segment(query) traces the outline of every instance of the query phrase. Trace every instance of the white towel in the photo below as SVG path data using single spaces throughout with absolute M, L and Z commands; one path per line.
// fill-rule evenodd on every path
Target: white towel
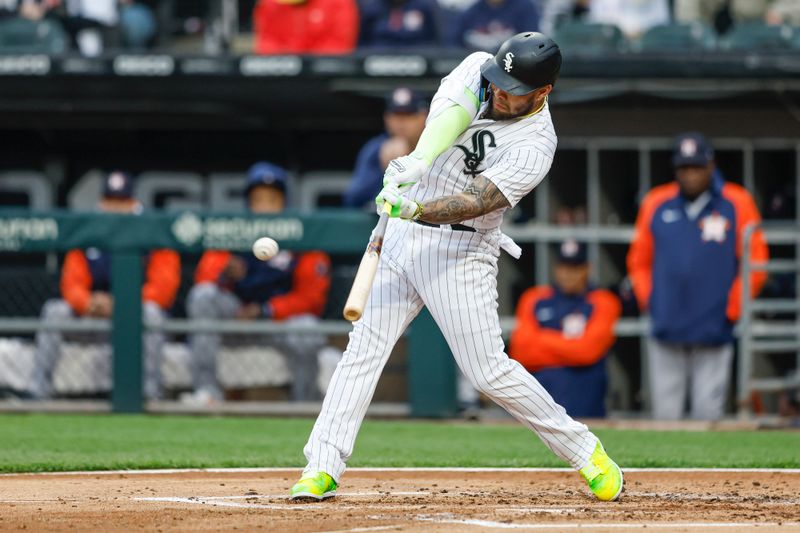
M 522 249 L 509 237 L 505 233 L 500 232 L 499 246 L 515 259 L 519 259 L 522 253 Z

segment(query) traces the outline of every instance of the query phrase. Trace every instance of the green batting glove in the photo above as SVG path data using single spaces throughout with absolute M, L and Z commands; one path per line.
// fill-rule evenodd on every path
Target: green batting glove
M 422 205 L 415 201 L 404 198 L 397 187 L 393 185 L 388 185 L 382 189 L 376 198 L 377 210 L 378 214 L 387 213 L 390 218 L 399 218 L 407 220 L 416 220 L 422 213 Z

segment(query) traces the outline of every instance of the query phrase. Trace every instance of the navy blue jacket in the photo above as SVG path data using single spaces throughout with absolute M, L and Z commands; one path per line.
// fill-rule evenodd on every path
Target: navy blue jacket
M 262 261 L 258 259 L 251 253 L 236 254 L 244 260 L 247 265 L 246 276 L 234 284 L 233 291 L 244 303 L 254 302 L 259 303 L 268 301 L 276 296 L 288 293 L 292 287 L 294 274 L 297 258 L 294 254 L 283 254 L 284 261 L 280 262 L 272 261 Z
M 397 2 L 398 6 L 390 0 L 373 0 L 362 7 L 360 31 L 358 47 L 410 47 L 422 45 L 436 46 L 440 43 L 439 33 L 436 18 L 438 14 L 438 8 L 434 0 L 407 0 L 403 2 Z
M 320 316 L 324 310 L 330 285 L 330 258 L 323 251 L 309 251 L 299 254 L 286 251 L 282 251 L 268 261 L 258 261 L 251 253 L 237 254 L 246 264 L 246 276 L 233 284 L 227 277 L 225 271 L 233 253 L 227 251 L 209 250 L 204 253 L 195 272 L 195 283 L 216 283 L 237 295 L 242 302 L 263 304 L 265 313 L 272 319 L 281 320 L 294 316 L 309 314 Z
M 537 31 L 539 26 L 539 14 L 532 0 L 507 0 L 499 6 L 493 6 L 486 0 L 479 1 L 459 15 L 450 29 L 447 39 L 447 44 L 457 47 L 478 50 L 482 50 L 494 53 L 504 41 L 518 33 L 526 31 Z
M 343 195 L 343 206 L 359 208 L 368 202 L 372 202 L 382 188 L 384 172 L 380 160 L 380 150 L 383 143 L 389 139 L 388 134 L 382 133 L 369 140 L 361 149 L 358 154 L 353 176 L 351 181 Z
M 739 264 L 742 248 L 742 235 L 746 225 L 761 220 L 754 202 L 748 191 L 738 185 L 726 182 L 715 172 L 712 182 L 709 201 L 693 219 L 686 212 L 688 202 L 681 193 L 677 182 L 655 188 L 644 198 L 636 223 L 636 233 L 628 255 L 628 269 L 640 307 L 649 310 L 652 322 L 652 336 L 664 342 L 710 345 L 721 345 L 733 341 L 733 324 L 740 314 L 741 286 Z M 757 261 L 767 260 L 768 252 L 763 236 L 758 231 L 751 242 L 750 254 Z M 751 279 L 752 294 L 758 293 L 766 278 L 765 272 L 754 272 Z
M 566 295 L 555 287 L 543 286 L 530 288 L 522 295 L 517 308 L 517 324 L 511 338 L 509 354 L 529 370 L 552 396 L 572 417 L 605 417 L 604 401 L 606 390 L 605 356 L 615 340 L 614 325 L 622 312 L 619 300 L 609 291 L 591 289 L 581 295 Z

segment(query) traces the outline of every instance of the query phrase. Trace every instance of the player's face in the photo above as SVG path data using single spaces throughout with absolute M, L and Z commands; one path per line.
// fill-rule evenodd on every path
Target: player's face
M 390 136 L 403 138 L 413 147 L 418 141 L 425 126 L 425 121 L 427 116 L 427 112 L 419 112 L 415 113 L 386 113 L 384 116 L 385 127 Z
M 283 192 L 279 189 L 274 187 L 263 185 L 253 187 L 248 195 L 248 200 L 250 211 L 256 214 L 274 214 L 279 213 L 284 209 L 285 203 L 285 197 Z
M 588 264 L 577 265 L 573 265 L 565 263 L 559 263 L 555 266 L 554 273 L 554 279 L 557 286 L 564 294 L 571 295 L 578 295 L 584 293 L 588 285 L 589 269 Z
M 492 108 L 489 117 L 495 120 L 506 120 L 527 115 L 533 112 L 541 105 L 543 100 L 552 88 L 551 84 L 526 95 L 518 96 L 513 95 L 491 84 L 492 98 Z
M 134 213 L 136 210 L 137 204 L 136 200 L 128 198 L 121 198 L 105 197 L 100 200 L 99 205 L 100 210 L 104 212 L 126 214 Z
M 696 198 L 710 187 L 711 183 L 711 178 L 714 166 L 713 162 L 703 166 L 684 166 L 676 168 L 676 177 L 683 195 L 690 199 Z

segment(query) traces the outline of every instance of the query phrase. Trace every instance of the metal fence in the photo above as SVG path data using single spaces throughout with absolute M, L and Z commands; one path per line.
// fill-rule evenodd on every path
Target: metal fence
M 164 392 L 155 398 L 163 403 L 149 403 L 149 409 L 181 409 L 181 403 L 171 403 L 192 390 L 194 357 L 186 342 L 191 335 L 209 333 L 223 335 L 223 345 L 217 356 L 217 376 L 228 400 L 289 400 L 297 372 L 274 338 L 288 335 L 324 337 L 322 348 L 332 348 L 317 360 L 314 371 L 324 387 L 325 376 L 335 361 L 335 351 L 344 349 L 351 325 L 339 317 L 340 307 L 356 268 L 352 265 L 338 265 L 331 296 L 331 304 L 325 318 L 313 323 L 224 320 L 213 321 L 189 320 L 179 309 L 185 306 L 180 300 L 172 316 L 161 321 L 141 320 L 141 258 L 139 253 L 122 253 L 123 269 L 116 265 L 115 277 L 126 281 L 114 287 L 118 301 L 129 307 L 108 320 L 79 319 L 47 310 L 58 295 L 58 268 L 47 250 L 76 246 L 74 239 L 66 242 L 30 244 L 38 253 L 39 270 L 5 278 L 0 291 L 5 300 L 0 319 L 0 388 L 24 399 L 36 396 L 37 381 L 47 377 L 52 388 L 45 397 L 98 399 L 118 410 L 139 410 L 147 396 L 147 335 L 163 335 L 162 355 L 157 368 Z M 797 363 L 800 358 L 800 331 L 797 296 L 792 293 L 776 299 L 743 299 L 743 317 L 738 329 L 740 359 L 737 396 L 744 410 L 753 391 L 775 391 L 798 385 Z M 384 400 L 411 406 L 400 412 L 422 415 L 445 415 L 455 413 L 456 405 L 453 363 L 448 350 L 429 316 L 412 325 L 411 334 L 402 340 L 386 369 Z M 571 228 L 538 224 L 519 227 L 510 231 L 518 241 L 539 244 L 574 236 L 592 242 L 624 238 L 618 230 L 607 236 L 603 227 Z M 764 230 L 770 246 L 790 246 L 789 259 L 773 259 L 765 267 L 770 271 L 788 270 L 797 284 L 799 228 L 795 225 L 767 225 Z M 645 338 L 649 326 L 644 318 L 624 318 L 615 326 L 618 337 L 635 341 Z M 757 362 L 764 353 L 781 353 L 784 360 L 794 355 L 793 365 L 777 367 L 778 376 L 756 377 Z M 356 260 L 372 219 L 365 216 L 362 230 L 354 230 L 350 244 L 339 242 L 340 251 L 346 248 Z M 180 299 L 184 300 L 191 283 L 192 264 L 187 260 Z M 183 215 L 164 216 L 157 227 L 174 228 Z M 38 351 L 48 342 L 59 345 L 59 352 L 43 358 Z M 513 315 L 501 316 L 503 333 L 508 337 L 514 325 Z M 641 394 L 647 396 L 646 357 L 641 360 Z M 744 280 L 754 266 L 745 252 L 742 262 Z M 82 223 L 97 225 L 96 219 L 87 214 Z M 5 298 L 11 280 L 16 296 Z M 44 373 L 39 365 L 44 358 L 51 362 Z M 142 235 L 140 244 L 160 236 Z M 35 402 L 21 402 L 25 408 L 38 408 Z M 750 228 L 745 239 L 753 236 Z
M 800 298 L 797 293 L 800 283 L 800 224 L 763 224 L 750 226 L 745 229 L 743 240 L 744 250 L 748 250 L 756 230 L 763 227 L 766 239 L 774 249 L 783 247 L 788 249 L 779 250 L 780 257 L 771 259 L 764 263 L 756 263 L 745 253 L 741 260 L 742 278 L 742 314 L 738 329 L 739 368 L 738 373 L 738 406 L 740 414 L 744 416 L 759 409 L 761 393 L 777 393 L 800 390 Z M 787 287 L 772 298 L 752 298 L 750 274 L 755 271 L 766 271 L 773 280 L 784 280 Z

